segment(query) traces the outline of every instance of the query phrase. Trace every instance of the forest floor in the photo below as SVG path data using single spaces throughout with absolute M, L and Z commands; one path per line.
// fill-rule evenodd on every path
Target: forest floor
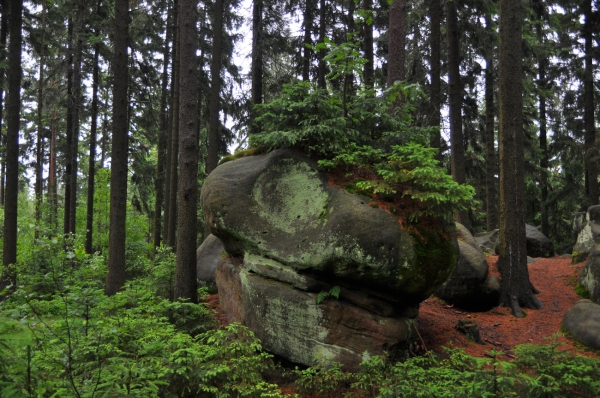
M 561 325 L 564 315 L 580 298 L 575 292 L 578 276 L 585 263 L 572 265 L 570 258 L 555 257 L 545 259 L 539 258 L 528 266 L 531 281 L 540 292 L 537 296 L 545 306 L 539 310 L 524 309 L 526 315 L 521 318 L 515 318 L 507 307 L 496 307 L 484 312 L 468 312 L 452 306 L 433 296 L 421 303 L 418 320 L 420 336 L 426 349 L 441 353 L 443 346 L 451 345 L 456 348 L 462 348 L 472 356 L 483 357 L 494 348 L 505 353 L 498 359 L 508 361 L 514 358 L 512 351 L 516 345 L 527 343 L 540 344 L 549 344 L 554 339 L 563 344 L 561 348 L 582 355 L 600 358 L 600 353 L 594 353 L 561 332 Z M 455 329 L 459 319 L 471 319 L 477 323 L 484 344 L 477 344 Z M 219 324 L 226 325 L 228 320 L 219 307 L 218 294 L 207 297 L 208 306 L 215 310 L 215 317 Z M 491 254 L 487 259 L 490 267 L 490 273 L 500 277 L 496 264 L 498 257 Z M 288 392 L 295 390 L 283 386 Z
M 515 318 L 508 307 L 497 307 L 485 312 L 469 312 L 447 305 L 440 299 L 431 297 L 421 304 L 418 320 L 419 330 L 427 349 L 440 352 L 442 347 L 451 342 L 454 347 L 464 348 L 469 355 L 481 357 L 494 348 L 507 354 L 501 360 L 509 360 L 516 345 L 527 343 L 540 344 L 547 344 L 551 342 L 554 335 L 559 335 L 558 342 L 563 343 L 565 349 L 582 355 L 600 357 L 572 339 L 562 334 L 561 325 L 565 313 L 581 298 L 574 292 L 578 277 L 585 263 L 572 265 L 570 258 L 552 257 L 554 258 L 535 258 L 536 262 L 528 265 L 531 282 L 540 292 L 537 296 L 545 306 L 539 310 L 525 309 L 526 317 Z M 454 328 L 458 321 L 468 317 L 477 323 L 484 345 L 475 343 Z M 491 255 L 487 258 L 491 274 L 500 276 L 496 266 L 497 256 Z

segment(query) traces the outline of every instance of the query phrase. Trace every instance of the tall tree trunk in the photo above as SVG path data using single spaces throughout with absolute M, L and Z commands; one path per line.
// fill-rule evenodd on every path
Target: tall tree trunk
M 127 48 L 129 19 L 128 14 L 129 2 L 125 0 L 115 0 L 114 35 L 114 53 L 113 68 L 114 72 L 113 89 L 113 127 L 110 187 L 110 221 L 108 271 L 105 288 L 105 294 L 110 295 L 116 294 L 125 283 L 125 258 L 127 186 L 128 134 L 128 55 Z
M 178 0 L 173 0 L 172 14 L 171 19 L 172 44 L 171 55 L 172 67 L 170 92 L 169 101 L 169 105 L 167 127 L 167 137 L 165 175 L 165 197 L 163 227 L 163 241 L 167 246 L 172 247 L 169 242 L 169 229 L 171 225 L 170 220 L 172 183 L 171 174 L 173 151 L 173 134 L 174 120 L 178 116 L 174 113 L 175 101 L 175 88 L 178 84 L 175 71 L 177 63 L 177 46 L 178 40 L 177 38 L 178 30 L 177 26 L 178 22 Z
M 10 14 L 8 4 L 8 0 L 0 0 L 0 4 L 2 13 L 2 19 L 0 23 L 0 64 L 3 64 L 6 59 L 6 48 L 8 32 L 8 23 Z M 5 200 L 5 189 L 6 161 L 5 153 L 0 152 L 1 157 L 0 162 L 0 206 L 4 206 Z M 3 121 L 4 99 L 4 87 L 6 68 L 0 66 L 0 126 L 2 126 Z M 5 146 L 5 140 L 4 135 L 0 133 L 0 145 Z
M 101 148 L 100 161 L 99 168 L 104 168 L 108 150 L 108 128 L 109 124 L 108 117 L 108 109 L 105 109 L 103 113 L 102 128 Z M 108 86 L 107 88 L 107 96 L 108 94 Z
M 174 86 L 173 81 L 173 73 L 171 73 L 171 88 L 169 96 L 169 104 L 167 123 L 167 135 L 165 157 L 165 181 L 164 207 L 163 224 L 162 229 L 163 243 L 167 246 L 169 246 L 169 239 L 170 213 L 171 205 L 170 207 L 171 191 L 171 170 L 172 160 L 171 162 L 173 147 L 172 149 L 173 119 L 174 116 L 173 111 L 174 99 L 173 90 Z M 172 55 L 172 60 L 174 64 L 175 52 L 173 48 Z M 173 47 L 175 47 L 175 41 L 173 41 Z
M 90 140 L 89 153 L 88 176 L 87 208 L 86 223 L 86 234 L 85 247 L 86 253 L 93 254 L 93 227 L 94 205 L 96 162 L 97 128 L 98 106 L 99 67 L 99 58 L 100 46 L 97 42 L 94 49 L 94 58 L 92 84 L 91 124 L 90 129 Z M 97 16 L 100 12 L 101 0 L 98 3 Z
M 169 44 L 172 36 L 172 30 L 169 6 L 167 6 L 167 15 L 165 41 L 165 45 L 163 53 L 163 67 L 161 85 L 160 120 L 160 127 L 158 139 L 158 158 L 155 185 L 155 192 L 156 198 L 155 202 L 153 226 L 153 243 L 154 251 L 160 246 L 161 238 L 161 222 L 165 188 L 165 173 L 166 153 L 167 137 L 168 129 L 167 125 L 169 120 L 167 116 L 167 99 L 169 94 L 168 87 L 168 69 L 170 58 Z
M 205 171 L 208 176 L 217 166 L 218 160 L 220 117 L 219 119 L 220 107 L 221 78 L 220 76 L 222 65 L 222 50 L 223 28 L 223 12 L 224 14 L 223 0 L 215 0 L 212 19 L 213 29 L 213 45 L 211 67 L 211 82 L 209 110 L 209 130 L 207 156 L 205 166 Z
M 253 106 L 260 104 L 262 104 L 263 98 L 263 12 L 263 0 L 253 0 L 252 36 L 252 56 L 251 75 L 252 85 L 251 89 L 252 101 Z M 251 110 L 251 129 L 252 134 L 260 133 L 260 128 L 254 121 L 255 111 Z
M 50 205 L 49 214 L 50 225 L 52 225 L 56 230 L 58 227 L 58 220 L 57 215 L 58 209 L 57 186 L 56 159 L 56 146 L 57 124 L 57 115 L 56 110 L 53 110 L 52 117 L 51 133 L 49 153 L 48 197 L 48 201 Z
M 80 127 L 80 115 L 83 103 L 82 90 L 82 69 L 83 47 L 83 38 L 84 30 L 83 19 L 84 7 L 83 0 L 77 0 L 77 19 L 75 29 L 75 54 L 73 76 L 73 128 L 71 152 L 71 181 L 69 223 L 69 232 L 74 234 L 76 231 L 76 214 L 78 186 L 78 154 Z
M 43 139 L 43 96 L 44 78 L 45 56 L 45 34 L 46 12 L 46 0 L 42 1 L 41 32 L 41 38 L 39 72 L 38 90 L 37 123 L 36 152 L 36 165 L 35 172 L 36 176 L 35 183 L 35 194 L 36 198 L 35 209 L 35 219 L 36 223 L 35 236 L 36 241 L 39 237 L 39 230 L 42 212 L 43 190 L 43 149 L 42 145 Z
M 494 122 L 495 115 L 494 108 L 494 100 L 493 55 L 493 46 L 492 23 L 489 11 L 485 14 L 486 26 L 486 49 L 485 92 L 485 138 L 486 180 L 486 227 L 489 232 L 497 228 L 498 224 L 497 193 L 497 184 L 496 180 L 497 166 L 497 159 L 495 147 Z
M 175 250 L 176 246 L 177 210 L 178 175 L 179 143 L 180 118 L 179 120 L 180 104 L 180 74 L 181 70 L 180 65 L 180 43 L 182 38 L 180 31 L 181 26 L 180 21 L 181 16 L 180 11 L 179 2 L 175 1 L 174 8 L 177 10 L 175 15 L 174 40 L 173 75 L 173 109 L 171 125 L 171 151 L 170 158 L 169 197 L 169 209 L 167 245 Z
M 406 73 L 405 69 L 406 53 L 405 49 L 406 43 L 406 19 L 407 9 L 406 0 L 393 0 L 390 5 L 389 16 L 389 28 L 388 59 L 387 86 L 392 87 L 396 81 L 405 81 Z
M 326 64 L 324 58 L 326 54 L 325 49 L 320 49 L 317 54 L 318 61 L 317 78 L 317 84 L 318 88 L 322 89 L 326 89 Z M 327 23 L 326 20 L 326 0 L 320 0 L 319 7 L 319 43 L 324 43 L 325 39 Z
M 594 113 L 594 88 L 593 55 L 592 50 L 594 25 L 592 9 L 592 0 L 585 0 L 582 4 L 582 9 L 585 19 L 585 23 L 583 28 L 585 59 L 584 86 L 584 115 L 585 137 L 585 144 L 586 152 L 585 156 L 586 170 L 587 200 L 589 206 L 598 204 L 599 189 L 598 182 L 598 151 L 596 147 L 596 139 Z
M 462 123 L 462 92 L 460 76 L 460 54 L 459 43 L 458 20 L 456 6 L 456 0 L 447 1 L 447 31 L 448 53 L 449 84 L 448 93 L 449 97 L 451 140 L 451 169 L 454 180 L 460 184 L 466 183 L 465 153 Z M 470 224 L 468 211 L 460 211 L 455 214 L 455 219 L 469 229 Z
M 540 128 L 539 137 L 539 143 L 541 154 L 540 165 L 541 173 L 540 177 L 541 201 L 541 231 L 545 236 L 549 236 L 550 232 L 547 203 L 548 197 L 548 173 L 549 161 L 547 145 L 546 85 L 547 87 L 546 76 L 546 68 L 547 60 L 543 48 L 540 48 L 538 55 L 539 95 L 539 124 Z M 544 47 L 543 26 L 543 8 L 544 6 L 540 0 L 535 0 L 534 7 L 537 15 L 536 32 L 539 46 Z
M 500 301 L 502 305 L 509 306 L 516 317 L 522 316 L 521 307 L 538 309 L 543 305 L 534 295 L 535 289 L 530 281 L 527 265 L 525 225 L 525 192 L 523 138 L 523 121 L 522 114 L 523 100 L 522 51 L 521 47 L 522 33 L 522 4 L 520 0 L 500 0 L 499 5 L 500 22 L 499 43 L 500 135 L 500 225 L 498 266 L 502 280 Z
M 351 73 L 346 73 L 343 77 L 343 91 L 342 102 L 344 117 L 348 117 L 348 109 L 347 105 L 353 85 L 354 81 L 354 73 L 350 72 Z M 349 0 L 348 3 L 346 19 L 346 41 L 352 41 L 355 30 L 354 16 L 355 8 L 355 4 L 354 0 Z M 345 67 L 348 68 L 348 58 L 345 62 Z
M 177 261 L 175 276 L 174 299 L 185 298 L 194 303 L 198 301 L 197 292 L 196 259 L 198 179 L 198 159 L 199 155 L 198 138 L 198 96 L 196 90 L 198 85 L 197 81 L 198 77 L 196 54 L 198 43 L 196 2 L 192 0 L 180 0 L 180 108 L 179 117 L 181 130 L 179 140 L 180 151 L 179 164 L 180 174 L 178 198 Z M 215 19 L 222 22 L 215 21 L 215 38 L 221 35 L 221 30 L 217 30 L 222 24 L 223 5 L 222 0 L 217 0 L 215 7 Z M 217 72 L 218 81 L 220 68 L 213 68 L 213 74 Z
M 64 204 L 63 233 L 66 235 L 70 233 L 70 224 L 71 206 L 75 204 L 71 204 L 72 177 L 72 169 L 73 125 L 74 108 L 73 89 L 74 39 L 74 27 L 72 17 L 69 15 L 67 25 L 67 54 L 67 87 L 66 132 L 65 166 L 64 181 L 65 190 L 64 191 Z
M 365 85 L 372 88 L 374 85 L 374 53 L 373 30 L 373 20 L 369 21 L 366 21 L 363 26 L 364 32 L 364 38 L 363 45 L 364 57 L 366 62 L 364 66 L 363 75 Z M 373 0 L 364 0 L 363 7 L 367 18 L 372 17 L 373 9 Z
M 8 85 L 7 108 L 6 167 L 7 172 L 4 217 L 3 275 L 0 281 L 0 292 L 10 284 L 16 287 L 16 271 L 11 267 L 17 263 L 17 227 L 19 160 L 19 136 L 21 101 L 21 80 L 22 68 L 21 64 L 22 18 L 23 4 L 22 0 L 10 0 L 10 7 L 11 16 L 10 21 L 10 36 L 8 60 Z
M 305 0 L 305 5 L 303 19 L 303 27 L 304 31 L 303 44 L 302 75 L 302 81 L 309 81 L 310 77 L 310 66 L 312 54 L 311 45 L 312 47 L 312 29 L 314 20 L 313 9 L 315 6 L 315 0 Z
M 441 25 L 441 4 L 440 0 L 431 0 L 429 4 L 430 24 L 430 36 L 429 40 L 430 48 L 430 76 L 431 80 L 430 91 L 430 111 L 429 126 L 439 127 L 433 135 L 431 141 L 431 146 L 439 149 L 436 159 L 441 160 L 441 152 L 442 142 L 440 125 L 441 117 Z

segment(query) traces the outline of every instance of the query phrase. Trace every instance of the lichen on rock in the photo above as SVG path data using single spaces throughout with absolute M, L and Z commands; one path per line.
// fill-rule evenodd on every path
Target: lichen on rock
M 265 155 L 246 157 L 222 164 L 209 175 L 202 188 L 203 211 L 212 233 L 220 239 L 229 255 L 243 259 L 236 271 L 221 263 L 219 293 L 228 296 L 223 301 L 226 314 L 234 320 L 242 321 L 262 339 L 266 347 L 297 362 L 311 364 L 317 352 L 347 364 L 358 364 L 357 358 L 407 346 L 413 335 L 419 302 L 430 296 L 436 288 L 444 282 L 454 267 L 456 238 L 447 224 L 430 219 L 425 223 L 413 222 L 405 226 L 394 214 L 378 207 L 370 207 L 369 199 L 328 184 L 328 176 L 318 169 L 316 162 L 293 150 L 277 150 Z M 323 305 L 317 306 L 315 297 L 321 291 L 328 291 L 335 286 L 342 287 L 339 300 L 325 300 Z M 296 335 L 296 329 L 302 330 L 301 335 Z

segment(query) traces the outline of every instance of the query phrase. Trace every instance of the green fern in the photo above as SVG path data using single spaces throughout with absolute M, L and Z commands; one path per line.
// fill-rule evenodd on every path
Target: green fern
M 327 291 L 322 291 L 317 294 L 317 298 L 316 300 L 317 304 L 319 304 L 329 297 L 332 297 L 338 300 L 341 290 L 340 286 L 334 286 L 331 290 Z

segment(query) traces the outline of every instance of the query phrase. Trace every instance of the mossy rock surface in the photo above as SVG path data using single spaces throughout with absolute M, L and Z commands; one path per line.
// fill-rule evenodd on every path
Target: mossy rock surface
M 563 321 L 563 328 L 575 339 L 588 347 L 596 350 L 600 349 L 600 320 L 600 306 L 587 299 L 583 299 L 576 302 L 574 306 L 570 310 L 566 312 Z
M 583 288 L 587 289 L 590 299 L 597 303 L 600 303 L 600 243 L 593 248 L 579 277 L 579 284 L 581 284 Z
M 416 223 L 408 230 L 399 223 L 396 217 L 381 209 L 368 206 L 369 199 L 329 185 L 327 175 L 318 170 L 316 162 L 293 150 L 277 150 L 265 155 L 245 157 L 222 164 L 209 175 L 202 188 L 202 207 L 212 233 L 222 241 L 227 252 L 236 256 L 254 254 L 273 259 L 301 273 L 309 272 L 325 278 L 359 284 L 392 301 L 419 302 L 426 298 L 447 278 L 455 263 L 455 236 L 451 232 L 451 227 L 439 222 L 433 230 Z
M 293 362 L 309 366 L 319 363 L 340 362 L 346 370 L 357 371 L 360 363 L 375 355 L 389 354 L 393 357 L 397 355 L 403 355 L 410 343 L 417 339 L 417 319 L 401 316 L 381 316 L 343 298 L 328 298 L 318 304 L 317 293 L 297 289 L 287 283 L 265 277 L 252 271 L 242 264 L 236 264 L 229 259 L 223 259 L 217 267 L 217 282 L 222 299 L 222 309 L 227 315 L 230 322 L 240 321 L 250 328 L 261 341 L 264 348 Z M 301 280 L 302 276 L 296 275 L 293 280 Z
M 573 217 L 577 219 L 573 221 L 573 229 L 578 232 L 577 239 L 572 252 L 577 254 L 574 258 L 574 264 L 576 261 L 584 261 L 592 251 L 596 245 L 600 243 L 600 205 L 595 205 L 588 208 L 584 219 L 581 216 Z

